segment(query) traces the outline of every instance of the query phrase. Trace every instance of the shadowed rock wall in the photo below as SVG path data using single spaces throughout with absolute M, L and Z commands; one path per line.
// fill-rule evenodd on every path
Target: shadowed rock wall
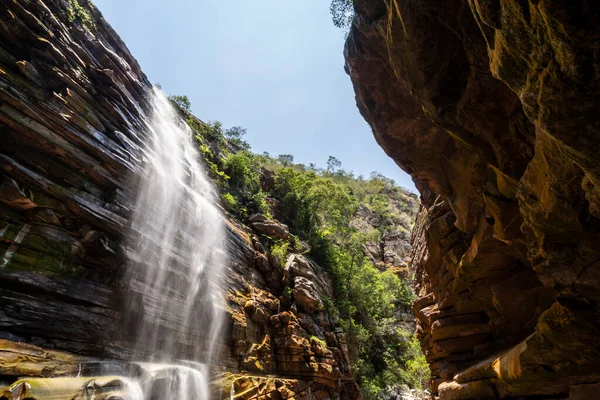
M 505 1 L 355 0 L 356 17 L 345 47 L 346 67 L 355 88 L 358 108 L 372 127 L 376 140 L 401 168 L 411 175 L 421 193 L 423 208 L 413 235 L 413 266 L 416 271 L 419 300 L 414 305 L 419 337 L 433 373 L 432 386 L 442 399 L 544 396 L 579 398 L 600 379 L 599 312 L 600 275 L 599 192 L 598 77 L 599 22 L 600 6 L 591 1 Z

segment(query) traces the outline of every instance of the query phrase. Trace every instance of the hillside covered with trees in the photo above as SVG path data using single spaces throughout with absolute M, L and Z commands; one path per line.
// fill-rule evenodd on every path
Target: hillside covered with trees
M 271 155 L 253 153 L 244 138 L 246 130 L 237 126 L 226 130 L 218 121 L 206 124 L 192 115 L 190 101 L 184 96 L 171 96 L 171 101 L 177 106 L 193 133 L 209 174 L 219 188 L 223 207 L 243 223 L 254 214 L 261 214 L 287 224 L 294 240 L 268 240 L 271 254 L 284 267 L 288 254 L 303 253 L 327 269 L 334 282 L 335 298 L 325 300 L 328 311 L 337 316 L 347 335 L 352 367 L 366 399 L 380 398 L 401 385 L 419 389 L 423 388 L 428 378 L 428 368 L 414 335 L 414 323 L 408 316 L 414 299 L 408 267 L 407 244 L 419 205 L 417 196 L 396 185 L 394 181 L 376 172 L 365 178 L 343 169 L 340 161 L 330 155 L 326 168 L 296 163 L 292 154 Z M 378 251 L 389 237 L 403 243 L 404 256 L 386 257 Z

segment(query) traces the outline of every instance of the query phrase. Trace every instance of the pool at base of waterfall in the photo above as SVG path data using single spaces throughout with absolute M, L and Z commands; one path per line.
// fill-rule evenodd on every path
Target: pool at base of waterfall
M 177 364 L 171 364 L 136 362 L 98 362 L 81 363 L 77 376 L 71 377 L 41 378 L 26 378 L 18 380 L 3 390 L 1 399 L 14 400 L 161 400 L 167 399 L 190 400 L 206 400 L 210 398 L 209 369 L 205 365 L 187 361 L 181 361 Z
M 256 374 L 207 365 L 185 360 L 178 360 L 173 363 L 104 361 L 87 361 L 75 366 L 77 371 L 71 376 L 21 378 L 4 388 L 0 387 L 0 400 L 229 400 L 294 398 L 300 400 L 331 399 L 323 384 L 315 382 L 298 380 L 297 378 L 272 375 Z

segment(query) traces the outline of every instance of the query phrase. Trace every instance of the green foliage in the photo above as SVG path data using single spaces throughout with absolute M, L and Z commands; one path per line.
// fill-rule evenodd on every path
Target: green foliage
M 340 169 L 342 164 L 340 160 L 339 161 L 336 157 L 330 156 L 329 157 L 327 163 L 327 171 L 328 173 L 332 173 Z
M 225 138 L 234 146 L 239 150 L 244 150 L 248 151 L 251 148 L 248 142 L 243 139 L 247 132 L 248 131 L 244 128 L 236 126 L 226 130 L 224 133 Z
M 302 171 L 289 167 L 283 167 L 275 173 L 275 186 L 273 192 L 274 197 L 280 200 L 279 207 L 286 220 L 297 234 L 306 238 L 312 246 L 318 248 L 323 246 L 322 240 L 328 237 L 332 240 L 343 240 L 350 230 L 349 222 L 356 208 L 356 203 L 347 186 L 336 183 L 332 179 L 320 176 L 311 171 Z
M 230 177 L 229 185 L 231 189 L 237 192 L 241 192 L 245 191 L 252 192 L 258 192 L 260 189 L 260 178 L 258 172 L 259 165 L 255 158 L 250 153 L 243 151 L 228 156 L 225 162 L 225 168 Z
M 198 134 L 194 136 L 195 139 L 208 171 L 209 175 L 221 188 L 225 188 L 230 177 L 223 171 L 223 162 L 221 158 L 215 155 L 212 148 L 207 144 L 205 142 L 204 136 L 201 135 L 203 131 L 196 131 Z
M 270 214 L 269 208 L 266 202 L 267 195 L 263 192 L 260 185 L 259 164 L 255 156 L 247 151 L 240 151 L 233 154 L 229 154 L 225 160 L 224 168 L 229 178 L 228 186 L 233 196 L 237 199 L 240 206 L 235 214 L 240 218 L 244 219 L 250 215 L 256 213 Z
M 226 144 L 223 128 L 221 123 L 217 121 L 210 122 L 207 124 L 203 124 L 196 121 L 195 122 L 198 132 L 209 142 L 218 148 L 222 152 L 226 152 L 223 148 Z
M 282 298 L 290 299 L 292 294 L 292 289 L 288 286 L 284 286 L 282 296 L 284 297 Z
M 326 341 L 313 335 L 314 336 L 311 336 L 309 340 L 312 343 L 310 344 L 315 343 L 321 346 L 326 349 L 327 349 L 327 345 Z
M 427 385 L 430 374 L 429 364 L 428 364 L 424 355 L 421 350 L 419 342 L 415 335 L 413 336 L 410 342 L 406 352 L 408 359 L 404 368 L 399 370 L 400 376 L 400 381 L 406 383 L 411 387 L 425 389 Z
M 335 319 L 339 318 L 339 311 L 335 303 L 331 298 L 327 296 L 323 296 L 322 298 L 325 308 L 326 311 L 331 318 L 335 320 Z
M 355 369 L 359 369 L 364 366 L 365 362 L 366 361 L 360 357 L 365 353 L 364 350 L 366 346 L 367 348 L 371 337 L 371 333 L 360 323 L 358 323 L 352 318 L 344 319 L 340 319 L 340 324 L 347 336 L 347 340 L 350 359 Z
M 281 164 L 285 166 L 289 166 L 293 164 L 294 159 L 293 155 L 289 154 L 280 154 L 277 159 Z
M 354 13 L 354 5 L 353 0 L 332 0 L 330 7 L 330 12 L 332 16 L 332 20 L 334 25 L 339 28 L 349 29 L 350 25 L 352 24 L 352 20 Z
M 169 100 L 182 110 L 188 113 L 191 113 L 191 103 L 187 96 L 185 95 L 172 95 L 174 96 L 169 96 Z
M 327 171 L 291 165 L 285 159 L 275 171 L 275 184 L 271 195 L 280 201 L 278 209 L 294 232 L 310 243 L 311 257 L 330 270 L 335 286 L 335 304 L 326 304 L 327 309 L 339 310 L 341 324 L 347 334 L 352 362 L 366 397 L 377 398 L 385 387 L 386 379 L 393 375 L 396 382 L 405 383 L 415 387 L 421 387 L 421 379 L 427 372 L 422 369 L 422 360 L 409 352 L 407 333 L 399 328 L 396 322 L 396 312 L 410 309 L 414 295 L 409 285 L 390 271 L 381 272 L 367 259 L 362 246 L 368 242 L 377 242 L 386 231 L 405 228 L 397 224 L 402 213 L 414 215 L 416 204 L 414 197 L 404 197 L 403 192 L 397 189 L 392 181 L 376 173 L 367 180 L 354 178 L 351 174 L 341 170 L 337 159 L 330 158 Z M 376 226 L 369 230 L 360 230 L 352 226 L 352 220 L 359 207 L 367 207 L 378 217 Z M 392 204 L 392 199 L 397 199 L 398 204 Z M 406 210 L 401 211 L 406 201 Z
M 270 249 L 271 255 L 282 268 L 284 267 L 287 260 L 289 254 L 290 246 L 289 242 L 285 241 L 278 241 L 272 245 Z
M 235 198 L 229 193 L 225 193 L 221 195 L 225 207 L 228 211 L 233 212 L 236 210 L 237 206 L 237 202 Z
M 94 22 L 85 8 L 81 6 L 78 0 L 68 0 L 68 6 L 66 10 L 67 19 L 71 23 L 76 21 L 80 22 L 84 29 L 90 33 L 96 32 L 96 27 Z
M 349 342 L 356 342 L 357 348 L 350 354 L 354 359 L 357 375 L 360 379 L 365 399 L 378 399 L 383 389 L 392 382 L 397 383 L 404 383 L 414 388 L 422 388 L 424 376 L 428 375 L 428 368 L 419 349 L 414 352 L 414 343 L 409 339 L 410 333 L 397 326 L 395 313 L 398 308 L 408 310 L 414 299 L 414 294 L 406 282 L 399 279 L 396 275 L 389 271 L 381 273 L 367 260 L 358 268 L 354 268 L 345 287 L 336 288 L 348 298 L 343 310 L 352 317 L 348 332 Z M 344 264 L 338 264 L 338 274 L 346 273 Z M 424 364 L 427 368 L 423 369 Z

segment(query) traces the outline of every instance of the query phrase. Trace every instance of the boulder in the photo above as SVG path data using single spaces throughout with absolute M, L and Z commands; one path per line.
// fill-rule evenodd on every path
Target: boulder
M 308 311 L 317 310 L 323 310 L 324 305 L 320 297 L 314 282 L 303 277 L 299 276 L 294 278 L 294 284 L 293 295 L 294 301 L 304 309 Z
M 294 242 L 294 237 L 289 233 L 289 228 L 285 225 L 276 220 L 269 219 L 265 215 L 261 214 L 254 214 L 249 217 L 249 222 L 252 229 L 261 234 L 282 240 L 288 241 L 293 244 Z

